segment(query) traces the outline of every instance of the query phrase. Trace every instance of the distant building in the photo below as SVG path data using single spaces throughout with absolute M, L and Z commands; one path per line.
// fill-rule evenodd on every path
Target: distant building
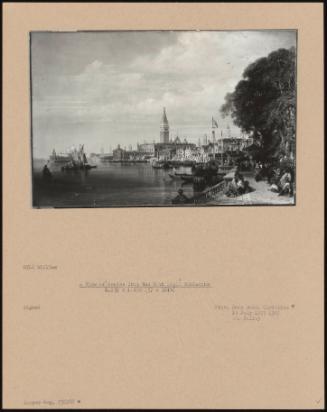
M 216 130 L 212 129 L 212 142 L 215 143 L 216 143 L 216 140 L 215 131 Z
M 160 126 L 160 143 L 169 143 L 169 125 L 166 113 L 166 109 L 164 108 L 163 108 L 163 112 L 162 119 Z
M 174 141 L 167 143 L 159 143 L 155 145 L 155 155 L 158 159 L 163 160 L 184 160 L 189 159 L 191 151 L 195 150 L 196 145 L 192 143 L 188 143 L 186 139 L 182 142 L 180 140 L 177 136 Z
M 180 161 L 189 160 L 195 161 L 197 160 L 197 156 L 196 145 L 194 144 L 189 144 L 187 145 L 179 145 L 181 146 L 176 149 L 176 154 L 173 160 L 182 160 Z
M 134 150 L 130 150 L 132 151 L 126 151 L 125 155 L 123 156 L 125 157 L 124 160 L 134 161 L 143 160 L 143 158 L 141 154 L 138 151 Z
M 146 155 L 150 155 L 154 156 L 155 152 L 155 144 L 153 143 L 141 143 L 143 144 L 138 144 L 137 149 L 137 151 Z
M 216 143 L 214 145 L 214 152 L 217 153 L 224 153 L 228 152 L 232 153 L 239 152 L 243 150 L 251 144 L 252 144 L 252 139 L 248 138 L 238 137 L 229 137 L 225 138 L 217 139 Z
M 116 149 L 113 150 L 113 160 L 118 161 L 127 160 L 128 156 L 127 152 L 120 147 L 120 145 L 118 145 Z
M 241 152 L 253 143 L 254 140 L 245 135 L 234 137 L 228 124 L 227 129 L 227 133 L 223 134 L 223 130 L 219 131 L 213 127 L 210 138 L 205 134 L 203 138 L 203 142 L 201 145 L 201 139 L 198 140 L 198 144 L 189 143 L 186 138 L 181 139 L 178 135 L 170 140 L 170 131 L 165 107 L 163 111 L 160 127 L 160 143 L 149 143 L 145 141 L 141 144 L 137 143 L 137 149 L 133 150 L 129 144 L 129 150 L 123 149 L 119 145 L 113 152 L 113 159 L 117 161 L 132 160 L 147 160 L 155 157 L 160 160 L 180 160 L 178 161 L 190 160 L 198 162 L 205 162 L 211 159 L 218 158 L 222 159 L 231 158 L 235 159 L 243 154 Z

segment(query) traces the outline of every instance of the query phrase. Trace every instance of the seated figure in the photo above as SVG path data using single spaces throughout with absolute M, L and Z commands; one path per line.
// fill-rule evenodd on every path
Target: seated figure
M 286 171 L 282 176 L 280 180 L 280 184 L 279 186 L 280 192 L 279 190 L 279 195 L 282 195 L 287 194 L 292 195 L 292 187 L 291 182 L 292 184 L 292 179 L 291 174 L 289 170 L 286 170 Z
M 183 189 L 179 189 L 178 192 L 178 194 L 172 201 L 173 204 L 184 204 L 188 202 L 189 200 L 189 198 L 184 194 Z
M 46 179 L 50 179 L 52 176 L 52 174 L 50 170 L 49 169 L 47 164 L 45 164 L 45 167 L 44 165 L 42 173 L 44 178 Z

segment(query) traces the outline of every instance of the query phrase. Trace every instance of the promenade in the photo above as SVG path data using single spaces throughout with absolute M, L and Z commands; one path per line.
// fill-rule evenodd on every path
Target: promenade
M 294 196 L 284 195 L 286 196 L 278 196 L 278 194 L 270 191 L 268 183 L 266 181 L 262 181 L 256 182 L 253 176 L 246 176 L 245 179 L 249 181 L 249 185 L 255 190 L 251 192 L 243 195 L 235 197 L 228 197 L 221 192 L 217 193 L 212 200 L 206 202 L 206 204 L 215 205 L 287 205 L 294 204 Z

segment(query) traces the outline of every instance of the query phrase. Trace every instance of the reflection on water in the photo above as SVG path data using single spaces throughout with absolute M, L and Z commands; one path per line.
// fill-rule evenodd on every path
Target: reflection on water
M 192 184 L 185 184 L 180 180 L 172 180 L 169 175 L 173 170 L 153 169 L 149 163 L 131 164 L 107 163 L 98 163 L 97 168 L 86 171 L 61 171 L 60 166 L 49 165 L 53 176 L 52 181 L 46 182 L 42 177 L 42 171 L 45 161 L 34 161 L 33 169 L 33 207 L 99 207 L 122 206 L 171 205 L 171 201 L 177 194 L 177 190 L 182 187 L 186 196 L 193 197 L 194 193 Z M 182 167 L 177 169 L 179 173 L 191 173 L 190 167 Z

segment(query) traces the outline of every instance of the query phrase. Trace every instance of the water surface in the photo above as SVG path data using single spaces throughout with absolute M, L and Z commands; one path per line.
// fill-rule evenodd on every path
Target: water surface
M 35 160 L 33 166 L 33 207 L 96 207 L 139 206 L 155 206 L 172 205 L 171 201 L 177 194 L 177 190 L 182 187 L 186 196 L 192 197 L 195 193 L 192 184 L 185 184 L 180 180 L 172 180 L 169 176 L 172 170 L 155 169 L 148 163 L 131 164 L 109 163 L 98 163 L 96 169 L 63 172 L 59 165 L 50 165 L 50 169 L 53 175 L 52 181 L 48 182 L 42 177 L 42 168 L 47 161 Z M 176 170 L 181 173 L 191 173 L 190 167 L 181 167 Z

